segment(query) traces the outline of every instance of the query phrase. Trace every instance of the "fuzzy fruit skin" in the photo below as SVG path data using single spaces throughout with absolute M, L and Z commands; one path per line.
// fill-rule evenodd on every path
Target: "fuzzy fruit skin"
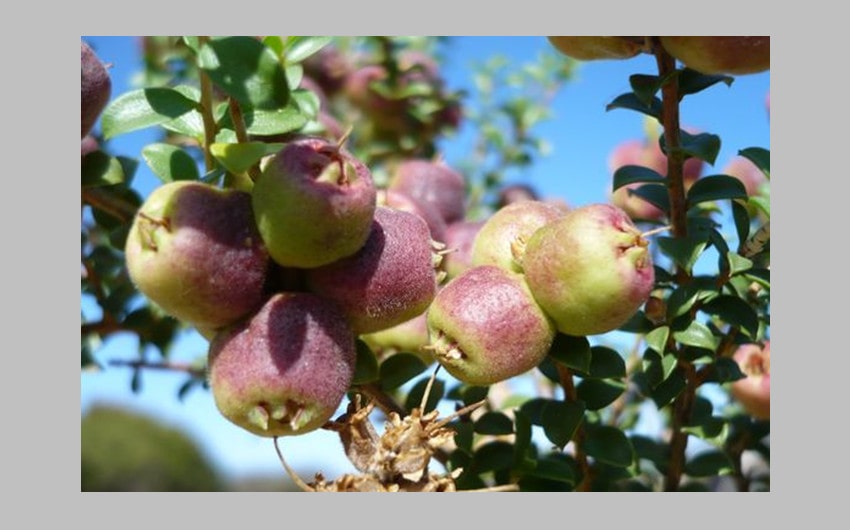
M 452 223 L 447 227 L 445 241 L 447 253 L 443 257 L 442 267 L 446 274 L 446 278 L 450 280 L 472 267 L 472 249 L 477 234 L 485 223 L 484 221 L 461 220 Z
M 227 326 L 258 308 L 265 299 L 264 287 L 270 260 L 254 222 L 250 193 L 234 190 L 223 190 L 207 184 L 191 181 L 176 181 L 156 188 L 144 202 L 135 217 L 125 245 L 125 258 L 130 277 L 141 292 L 171 315 L 185 322 L 211 330 Z
M 735 75 L 759 73 L 770 69 L 770 36 L 661 36 L 660 41 L 667 52 L 688 67 L 704 74 L 728 74 Z
M 765 342 L 763 349 L 758 344 L 744 344 L 738 347 L 733 356 L 742 371 L 747 377 L 733 382 L 730 387 L 732 395 L 750 415 L 757 419 L 766 420 L 770 419 L 770 340 Z
M 435 258 L 428 226 L 420 217 L 411 213 L 384 207 L 377 207 L 370 234 L 361 249 L 353 255 L 324 266 L 306 271 L 306 282 L 310 291 L 332 300 L 340 306 L 356 334 L 371 333 L 397 325 L 424 312 L 436 294 L 438 284 Z
M 636 139 L 623 142 L 615 147 L 608 159 L 608 167 L 612 176 L 618 168 L 628 165 L 637 165 L 650 168 L 663 176 L 667 176 L 667 158 L 657 141 L 653 142 Z M 639 187 L 643 184 L 632 184 L 617 189 L 611 195 L 611 203 L 626 211 L 632 219 L 642 221 L 660 221 L 665 217 L 664 212 L 652 204 L 638 196 L 629 194 L 629 190 Z M 686 191 L 702 176 L 704 165 L 700 159 L 690 158 L 685 161 L 683 169 L 683 180 Z
M 451 281 L 442 288 L 428 310 L 427 319 L 432 350 L 437 360 L 449 373 L 462 382 L 477 385 L 489 385 L 521 374 L 537 366 L 548 353 L 555 335 L 555 325 L 535 301 L 522 276 L 493 266 L 479 266 L 470 269 Z
M 389 183 L 388 189 L 404 193 L 418 202 L 429 204 L 437 209 L 447 224 L 463 219 L 466 211 L 466 186 L 464 177 L 459 173 L 441 161 L 435 161 L 424 159 L 409 159 L 402 162 L 397 166 Z
M 640 53 L 643 44 L 637 40 L 641 37 L 599 36 L 549 36 L 547 38 L 551 44 L 563 54 L 578 60 L 624 59 L 633 57 Z
M 223 416 L 235 424 L 257 435 L 267 437 L 303 434 L 321 427 L 336 411 L 353 379 L 356 355 L 354 335 L 333 303 L 309 293 L 280 293 L 271 297 L 253 317 L 218 333 L 210 344 L 208 356 L 209 382 L 216 405 Z
M 325 139 L 316 137 L 304 137 L 288 143 L 264 165 L 260 177 L 256 180 L 252 193 L 252 201 L 258 228 L 273 260 L 283 266 L 310 268 L 321 266 L 351 255 L 361 248 L 369 234 L 376 203 L 376 190 L 369 169 L 348 152 Z
M 535 231 L 565 214 L 562 210 L 551 204 L 544 202 L 527 200 L 508 205 L 498 210 L 489 217 L 476 236 L 472 248 L 472 265 L 494 265 L 512 272 L 522 273 L 522 256 L 526 243 Z
M 90 46 L 81 39 L 81 139 L 89 133 L 108 102 L 111 94 L 111 80 L 105 67 Z
M 579 336 L 599 334 L 613 330 L 625 323 L 648 299 L 654 284 L 654 268 L 647 248 L 648 244 L 623 210 L 608 204 L 591 204 L 573 210 L 536 231 L 528 241 L 523 261 L 524 275 L 537 302 L 556 322 L 558 330 L 569 335 Z
M 432 239 L 439 242 L 445 242 L 447 226 L 440 213 L 433 205 L 414 200 L 403 192 L 385 189 L 378 191 L 378 195 L 377 204 L 381 205 L 415 214 L 421 217 L 426 223 L 430 230 Z

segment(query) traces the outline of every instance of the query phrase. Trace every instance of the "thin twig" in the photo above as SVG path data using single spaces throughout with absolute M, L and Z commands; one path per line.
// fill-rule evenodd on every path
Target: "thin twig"
M 574 455 L 579 465 L 582 475 L 582 482 L 576 487 L 576 491 L 589 491 L 592 480 L 592 470 L 589 464 L 586 453 L 584 452 L 583 443 L 586 436 L 583 421 L 576 430 L 572 440 L 574 447 Z M 578 401 L 577 391 L 573 379 L 573 375 L 569 368 L 556 362 L 560 382 L 565 394 L 565 401 L 574 402 Z

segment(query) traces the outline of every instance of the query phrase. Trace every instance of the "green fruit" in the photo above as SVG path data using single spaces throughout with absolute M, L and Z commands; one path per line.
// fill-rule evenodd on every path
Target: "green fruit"
M 364 334 L 359 337 L 377 354 L 379 361 L 399 352 L 411 353 L 422 359 L 426 364 L 430 364 L 435 360 L 428 350 L 424 349 L 429 343 L 426 314 L 424 311 L 423 313 L 411 319 L 386 329 L 372 333 Z
M 519 375 L 537 366 L 547 354 L 556 334 L 554 324 L 535 301 L 522 276 L 493 266 L 481 266 L 471 268 L 444 286 L 435 298 L 427 312 L 427 321 L 431 343 L 429 347 L 437 360 L 449 373 L 462 382 L 475 385 L 487 385 Z
M 544 311 L 553 318 L 560 332 L 576 336 L 600 334 L 616 329 L 627 321 L 648 298 L 654 285 L 654 270 L 647 241 L 622 209 L 606 204 L 591 204 L 573 210 L 536 231 L 527 243 L 523 261 L 524 274 L 533 295 Z
M 369 169 L 343 148 L 322 138 L 306 137 L 290 142 L 266 162 L 252 190 L 253 206 L 258 228 L 273 260 L 283 266 L 309 268 L 321 266 L 353 254 L 363 246 L 369 234 L 376 205 L 376 191 Z
M 770 70 L 770 36 L 664 36 L 659 38 L 665 50 L 688 67 L 704 74 L 728 74 L 735 75 L 757 73 Z
M 139 291 L 169 314 L 183 321 L 208 330 L 214 330 L 230 324 L 256 310 L 264 301 L 269 258 L 256 227 L 249 193 L 233 190 L 223 190 L 207 184 L 191 181 L 176 181 L 161 186 L 153 191 L 138 210 L 126 241 L 125 258 L 129 274 Z
M 268 437 L 303 434 L 319 428 L 332 417 L 341 403 L 353 378 L 356 357 L 354 335 L 337 307 L 330 301 L 309 293 L 280 293 L 275 295 L 251 318 L 221 332 L 211 341 L 208 357 L 210 387 L 217 407 L 223 416 L 235 424 L 256 435 Z
M 472 266 L 485 265 L 494 265 L 513 272 L 522 273 L 522 258 L 527 240 L 540 228 L 565 214 L 563 210 L 549 203 L 538 201 L 525 200 L 510 204 L 498 210 L 488 218 L 475 237 L 472 248 L 471 259 Z

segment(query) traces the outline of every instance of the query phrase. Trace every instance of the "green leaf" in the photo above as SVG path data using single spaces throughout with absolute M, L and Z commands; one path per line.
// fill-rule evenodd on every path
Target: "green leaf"
M 519 410 L 526 416 L 533 425 L 541 426 L 544 424 L 543 417 L 543 409 L 550 403 L 559 403 L 561 402 L 545 398 L 533 398 L 528 400 L 520 406 Z
M 630 440 L 635 451 L 637 458 L 647 460 L 653 463 L 660 472 L 664 473 L 669 462 L 668 460 L 669 450 L 665 445 L 645 436 L 639 435 L 632 435 Z
M 587 454 L 597 460 L 606 464 L 617 467 L 629 467 L 634 461 L 634 449 L 630 441 L 622 431 L 614 427 L 606 426 L 600 426 L 588 429 L 584 444 L 584 448 Z
M 716 349 L 719 340 L 714 336 L 709 328 L 704 324 L 694 320 L 685 330 L 673 332 L 673 336 L 675 340 L 685 345 L 712 350 Z
M 667 320 L 670 321 L 689 312 L 697 302 L 700 294 L 699 290 L 690 285 L 682 285 L 672 292 L 667 302 Z
M 549 354 L 554 360 L 563 364 L 572 369 L 586 374 L 589 370 L 592 356 L 589 342 L 586 337 L 577 337 L 568 335 L 561 333 L 557 333 L 549 352 Z
M 728 87 L 734 82 L 734 78 L 726 75 L 707 75 L 688 68 L 684 68 L 679 72 L 678 81 L 679 96 L 680 100 L 685 96 L 691 94 L 695 94 L 718 83 L 725 83 Z
M 683 427 L 683 431 L 700 438 L 716 446 L 722 445 L 728 437 L 729 433 L 729 428 L 728 423 L 722 418 L 716 417 L 712 417 L 705 420 L 700 425 L 689 426 Z
M 171 132 L 190 137 L 203 144 L 205 135 L 203 117 L 199 109 L 200 91 L 197 87 L 186 85 L 179 85 L 174 87 L 175 90 L 194 102 L 196 102 L 196 108 L 172 120 L 162 123 L 162 127 Z M 223 103 L 218 106 L 214 112 L 214 116 L 220 116 L 223 110 L 226 113 L 227 103 Z
M 318 116 L 321 104 L 319 97 L 312 91 L 305 89 L 298 89 L 292 92 L 292 97 L 294 102 L 303 113 L 312 120 Z
M 708 450 L 697 455 L 685 463 L 685 473 L 690 476 L 695 477 L 707 477 L 730 474 L 734 469 L 732 462 L 726 454 L 720 451 L 712 450 Z
M 746 302 L 737 296 L 729 295 L 721 295 L 706 303 L 699 309 L 708 314 L 719 318 L 726 323 L 738 327 L 743 328 L 751 337 L 755 337 L 758 331 L 759 323 L 758 313 Z
M 668 377 L 654 387 L 651 394 L 651 398 L 659 410 L 669 403 L 673 401 L 686 386 L 686 380 L 681 369 L 675 368 Z
M 304 72 L 302 64 L 293 64 L 285 67 L 285 73 L 288 86 L 295 88 L 295 87 L 299 87 L 302 81 Z M 292 96 L 292 93 L 289 95 Z
M 101 118 L 101 126 L 104 137 L 108 139 L 118 135 L 168 122 L 196 108 L 196 103 L 176 90 L 169 88 L 148 88 L 135 90 L 122 94 L 111 102 L 104 111 Z
M 756 196 L 748 198 L 748 204 L 752 205 L 752 207 L 762 211 L 767 218 L 770 218 L 770 201 L 769 197 Z
M 625 391 L 626 386 L 623 382 L 598 379 L 583 379 L 577 386 L 577 394 L 579 399 L 584 401 L 588 410 L 599 410 L 609 405 L 614 401 Z
M 547 400 L 544 405 L 541 412 L 541 423 L 547 438 L 555 445 L 562 448 L 572 439 L 578 427 L 584 419 L 585 405 L 582 401 L 570 402 Z
M 746 190 L 742 182 L 738 179 L 734 177 L 726 175 L 714 175 L 705 177 L 699 179 L 692 185 L 687 194 L 687 200 L 690 207 L 699 203 L 713 201 L 729 199 L 741 199 L 745 200 L 748 198 Z
M 633 110 L 644 114 L 654 118 L 660 122 L 662 111 L 662 103 L 659 98 L 654 97 L 649 105 L 641 101 L 635 93 L 627 93 L 619 96 L 606 106 L 606 111 L 617 109 L 622 109 Z
M 81 159 L 81 187 L 90 187 L 120 184 L 125 181 L 125 175 L 123 167 L 118 159 L 98 150 L 90 153 Z
M 610 348 L 603 346 L 595 346 L 591 348 L 592 356 L 589 374 L 589 377 L 596 378 L 621 378 L 626 376 L 626 367 L 625 362 L 620 354 L 616 351 Z
M 477 474 L 511 468 L 513 460 L 514 449 L 512 444 L 502 441 L 492 441 L 478 448 L 474 454 L 471 466 L 471 470 Z
M 750 147 L 738 151 L 738 154 L 748 159 L 756 165 L 765 175 L 770 180 L 770 151 L 766 149 L 758 147 Z
M 280 36 L 263 36 L 262 42 L 265 46 L 269 48 L 279 57 L 283 56 L 284 46 L 284 39 Z
M 424 377 L 415 384 L 408 393 L 405 399 L 405 409 L 411 410 L 420 406 L 424 393 L 431 378 L 429 377 Z M 439 379 L 435 379 L 429 392 L 428 398 L 424 406 L 423 414 L 435 409 L 444 395 L 445 391 L 445 382 Z
M 560 383 L 560 375 L 557 366 L 551 357 L 547 356 L 537 365 L 536 369 L 551 381 L 555 383 Z
M 289 89 L 284 70 L 278 58 L 273 51 L 251 36 L 233 36 L 213 39 L 203 44 L 198 54 L 198 66 L 207 73 L 214 83 L 242 105 L 258 109 L 279 109 L 289 102 Z
M 372 382 L 377 380 L 379 372 L 377 359 L 374 353 L 371 349 L 364 341 L 357 339 L 356 344 L 356 360 L 355 371 L 352 384 L 358 385 Z
M 263 136 L 283 134 L 297 130 L 306 124 L 309 120 L 294 103 L 278 110 L 269 111 L 257 109 L 251 110 L 246 110 L 243 115 L 246 125 L 247 132 L 254 135 Z
M 656 238 L 656 242 L 662 252 L 669 257 L 678 265 L 689 273 L 706 247 L 707 243 L 706 239 L 689 237 L 683 238 L 677 238 L 662 236 Z
M 301 62 L 320 50 L 331 42 L 331 37 L 323 36 L 290 36 L 286 39 L 284 52 L 286 61 L 289 64 Z
M 660 355 L 664 355 L 670 332 L 669 326 L 663 326 L 653 330 L 646 335 L 645 339 L 647 346 L 656 352 Z
M 745 205 L 738 201 L 732 201 L 732 211 L 739 245 L 748 240 L 751 222 L 748 210 Z
M 479 402 L 487 397 L 489 390 L 489 386 L 463 385 L 460 389 L 460 395 L 464 405 L 470 405 Z
M 196 180 L 200 177 L 197 163 L 187 152 L 178 146 L 162 143 L 154 143 L 143 147 L 142 156 L 155 175 L 165 183 L 180 180 Z
M 525 468 L 529 460 L 532 456 L 532 425 L 530 420 L 520 409 L 516 409 L 514 413 L 515 436 L 514 443 L 514 462 L 513 466 L 516 470 Z
M 657 184 L 645 184 L 635 188 L 631 188 L 627 190 L 630 195 L 635 195 L 645 200 L 660 209 L 664 212 L 669 215 L 670 207 L 668 191 L 666 186 Z
M 647 107 L 651 106 L 655 95 L 661 87 L 662 81 L 659 76 L 640 74 L 634 74 L 629 77 L 630 85 L 637 99 Z
M 626 165 L 619 168 L 614 172 L 613 181 L 613 191 L 625 186 L 637 183 L 661 183 L 666 185 L 667 179 L 656 171 L 647 167 L 636 165 Z
M 562 453 L 555 453 L 546 455 L 539 459 L 535 468 L 530 474 L 535 477 L 556 481 L 571 485 L 575 485 L 576 479 L 575 472 L 570 458 L 566 455 Z
M 735 381 L 746 377 L 735 360 L 730 358 L 720 358 L 704 369 L 708 371 L 703 377 L 703 381 L 721 384 Z
M 707 162 L 713 166 L 719 153 L 721 145 L 721 141 L 719 136 L 707 133 L 701 133 L 693 135 L 684 130 L 680 130 L 680 148 L 682 152 L 689 156 L 698 158 Z M 664 134 L 660 139 L 662 150 L 667 153 L 666 144 Z
M 513 423 L 509 417 L 501 412 L 490 411 L 484 413 L 475 423 L 474 430 L 476 433 L 488 435 L 505 435 L 512 434 L 514 430 Z
M 401 352 L 393 355 L 388 358 L 381 363 L 379 368 L 381 389 L 385 390 L 392 390 L 399 387 L 424 371 L 427 367 L 421 359 L 413 354 Z
M 229 171 L 235 174 L 242 174 L 266 156 L 275 154 L 283 148 L 283 143 L 248 142 L 244 143 L 215 143 L 210 145 L 210 151 L 217 160 Z
M 728 252 L 727 257 L 730 267 L 729 274 L 733 276 L 752 269 L 754 262 L 751 260 L 733 252 Z

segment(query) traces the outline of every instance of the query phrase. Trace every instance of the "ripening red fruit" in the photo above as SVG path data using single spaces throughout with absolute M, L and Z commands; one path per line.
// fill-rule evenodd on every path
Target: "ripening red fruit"
M 92 48 L 85 42 L 81 40 L 81 138 L 85 137 L 92 129 L 96 121 L 108 102 L 111 94 L 111 81 L 107 69 L 97 56 Z
M 756 344 L 744 344 L 738 347 L 733 356 L 739 367 L 746 377 L 735 381 L 731 384 L 730 389 L 733 396 L 751 416 L 757 419 L 766 420 L 770 418 L 770 340 L 764 343 L 763 348 Z

